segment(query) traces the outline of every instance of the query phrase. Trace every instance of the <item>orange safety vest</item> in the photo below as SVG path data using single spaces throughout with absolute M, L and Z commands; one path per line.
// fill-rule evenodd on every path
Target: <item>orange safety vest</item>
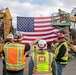
M 18 71 L 24 69 L 26 66 L 26 61 L 25 54 L 24 50 L 25 46 L 21 44 L 17 43 L 16 44 L 14 43 L 12 44 L 5 44 L 4 46 L 5 60 L 6 65 L 6 69 L 12 71 Z

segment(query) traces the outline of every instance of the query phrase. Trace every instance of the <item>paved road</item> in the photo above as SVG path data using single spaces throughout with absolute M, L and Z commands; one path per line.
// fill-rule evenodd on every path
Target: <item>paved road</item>
M 70 62 L 68 62 L 68 65 L 66 67 L 64 72 L 65 74 L 64 75 L 76 75 L 76 57 L 73 57 Z M 0 59 L 0 75 L 2 75 L 2 60 Z M 24 75 L 28 75 L 28 66 L 27 66 L 27 68 L 24 70 Z M 27 58 L 27 60 L 29 62 L 29 60 L 30 58 Z M 27 64 L 28 65 L 28 64 Z
M 76 57 L 73 57 L 70 61 L 69 63 L 68 61 L 68 64 L 65 69 L 64 73 L 66 73 L 63 75 L 76 75 Z

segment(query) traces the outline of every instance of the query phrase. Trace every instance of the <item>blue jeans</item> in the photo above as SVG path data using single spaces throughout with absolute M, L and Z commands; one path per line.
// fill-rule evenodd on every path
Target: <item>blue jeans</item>
M 53 60 L 52 66 L 52 70 L 53 74 L 51 75 L 56 75 L 57 73 L 57 64 L 55 58 Z
M 31 56 L 29 63 L 28 75 L 32 75 L 33 70 L 34 66 L 33 59 L 32 61 L 32 57 Z
M 60 65 L 62 64 L 57 63 L 57 75 L 64 75 L 64 69 L 65 65 Z
M 3 75 L 6 75 L 7 71 L 6 69 L 6 65 L 3 59 Z

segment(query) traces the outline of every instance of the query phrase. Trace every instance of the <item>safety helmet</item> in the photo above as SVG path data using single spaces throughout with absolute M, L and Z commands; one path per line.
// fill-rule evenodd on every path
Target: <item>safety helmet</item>
M 18 41 L 22 40 L 22 35 L 19 33 L 15 33 L 14 36 L 14 41 Z
M 64 36 L 61 32 L 58 37 L 58 39 L 60 39 L 64 38 Z
M 38 43 L 38 49 L 47 49 L 47 44 L 45 40 L 39 40 Z
M 12 41 L 14 37 L 12 33 L 10 33 L 9 35 L 8 33 L 7 39 L 12 39 Z

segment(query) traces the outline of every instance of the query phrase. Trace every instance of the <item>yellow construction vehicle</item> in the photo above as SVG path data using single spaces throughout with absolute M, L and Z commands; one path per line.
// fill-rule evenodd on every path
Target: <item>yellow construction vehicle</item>
M 71 12 L 69 21 L 70 20 L 72 22 L 76 23 L 76 8 L 74 8 Z
M 72 22 L 76 23 L 76 14 L 75 12 L 74 17 L 70 16 L 70 13 L 66 13 L 65 10 L 63 13 L 63 10 L 59 9 L 58 8 L 58 13 L 53 13 L 52 16 L 52 26 L 59 28 L 61 32 L 62 30 L 63 34 L 64 32 L 65 38 L 68 44 L 72 51 L 76 53 L 76 50 L 73 44 L 74 44 L 70 36 L 70 30 L 71 22 Z M 58 16 L 59 18 L 60 19 L 56 19 Z M 56 18 L 54 17 L 56 16 Z
M 8 8 L 4 8 L 6 9 L 0 9 L 0 52 L 3 50 L 4 42 L 6 38 L 10 31 L 10 29 L 12 18 L 10 12 Z

